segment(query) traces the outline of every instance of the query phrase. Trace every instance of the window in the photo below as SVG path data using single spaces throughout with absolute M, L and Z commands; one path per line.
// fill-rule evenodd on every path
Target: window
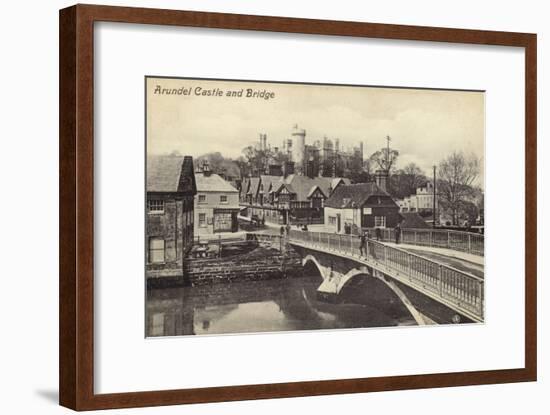
M 329 216 L 329 224 L 332 225 L 336 225 L 336 217 L 334 216 Z
M 149 241 L 149 263 L 165 263 L 165 243 L 164 239 L 157 237 L 152 237 Z
M 206 203 L 206 195 L 202 194 L 198 195 L 198 203 Z
M 204 213 L 199 213 L 199 226 L 201 227 L 205 227 L 206 225 L 206 214 Z
M 160 200 L 150 199 L 152 200 L 148 200 L 148 212 L 152 214 L 163 214 L 164 212 L 164 200 Z
M 375 227 L 384 228 L 386 227 L 386 217 L 384 216 L 375 216 Z
M 323 206 L 323 199 L 320 197 L 313 197 L 311 200 L 311 207 L 316 208 L 322 208 Z
M 220 195 L 220 203 L 225 204 L 229 203 L 228 202 L 227 195 Z

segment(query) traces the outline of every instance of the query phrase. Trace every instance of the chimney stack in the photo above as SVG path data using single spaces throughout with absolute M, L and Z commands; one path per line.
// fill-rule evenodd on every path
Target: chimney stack
M 205 177 L 206 177 L 210 176 L 212 172 L 211 172 L 208 161 L 206 160 L 204 160 L 202 166 L 202 171 Z
M 387 192 L 387 188 L 388 172 L 384 170 L 380 169 L 375 172 L 375 181 L 378 187 L 382 190 Z

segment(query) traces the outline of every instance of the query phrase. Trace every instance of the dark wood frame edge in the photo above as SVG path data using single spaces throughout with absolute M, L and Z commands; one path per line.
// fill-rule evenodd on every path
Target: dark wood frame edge
M 536 139 L 537 127 L 536 60 L 537 42 L 535 34 L 379 24 L 167 10 L 86 5 L 76 5 L 60 11 L 60 104 L 59 184 L 60 188 L 59 235 L 60 240 L 59 357 L 59 393 L 61 405 L 77 410 L 86 410 L 291 397 L 503 383 L 533 381 L 537 379 L 536 226 Z M 94 394 L 93 386 L 93 26 L 94 21 L 101 21 L 316 34 L 508 46 L 525 47 L 525 106 L 526 190 L 525 283 L 525 367 L 516 369 L 318 381 L 108 394 Z

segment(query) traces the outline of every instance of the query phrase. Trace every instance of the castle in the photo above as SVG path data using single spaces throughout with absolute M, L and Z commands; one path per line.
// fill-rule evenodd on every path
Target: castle
M 357 147 L 346 149 L 341 146 L 338 138 L 331 140 L 325 136 L 322 140 L 317 140 L 310 144 L 306 144 L 306 130 L 294 125 L 289 138 L 283 140 L 282 147 L 271 147 L 267 142 L 267 135 L 262 133 L 256 149 L 267 152 L 272 156 L 267 161 L 265 174 L 280 175 L 294 174 L 311 177 L 323 176 L 328 177 L 337 177 L 345 175 L 353 169 L 362 170 L 364 157 L 362 141 Z

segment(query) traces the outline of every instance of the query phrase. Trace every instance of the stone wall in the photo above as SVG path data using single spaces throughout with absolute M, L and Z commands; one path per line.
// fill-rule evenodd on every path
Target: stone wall
M 160 213 L 147 214 L 146 221 L 146 261 L 147 279 L 152 278 L 182 276 L 182 260 L 191 246 L 193 239 L 193 197 L 185 196 L 176 199 L 172 194 L 158 194 L 152 195 L 148 194 L 148 198 L 164 200 L 164 212 Z M 151 263 L 148 258 L 149 254 L 149 242 L 152 237 L 162 238 L 164 240 L 165 258 L 164 262 L 160 263 Z
M 185 278 L 191 285 L 196 286 L 237 281 L 257 281 L 296 275 L 301 275 L 301 259 L 294 251 L 289 250 L 282 255 L 278 250 L 272 249 L 259 248 L 249 254 L 228 258 L 200 259 L 195 259 L 187 261 L 185 267 Z

